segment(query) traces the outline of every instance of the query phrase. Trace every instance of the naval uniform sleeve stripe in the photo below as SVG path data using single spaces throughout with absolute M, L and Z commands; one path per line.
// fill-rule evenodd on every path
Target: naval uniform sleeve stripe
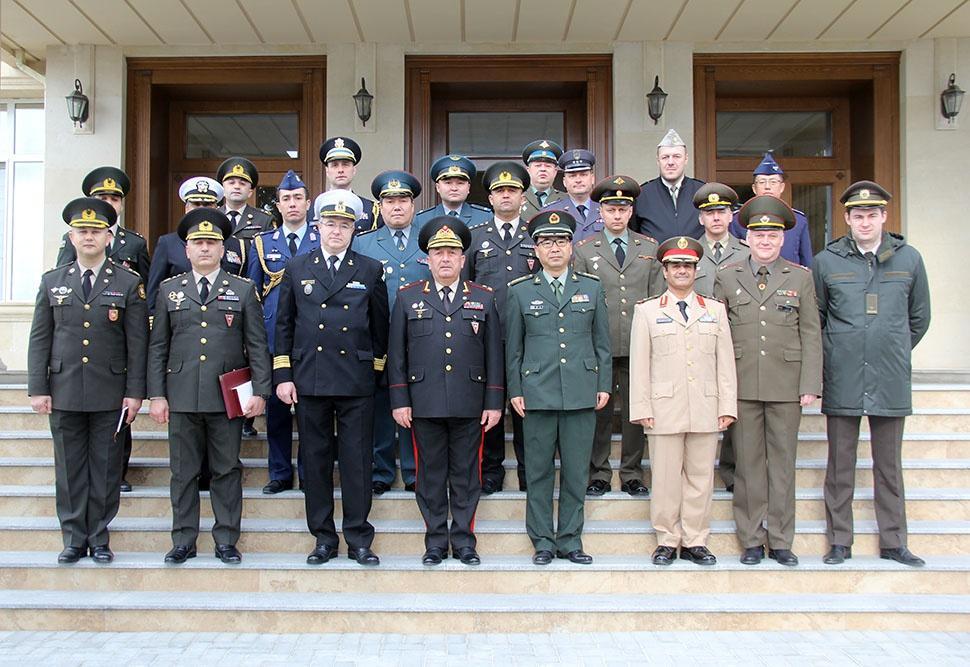
M 290 368 L 291 364 L 289 355 L 276 355 L 273 360 L 273 368 L 274 370 L 286 368 Z

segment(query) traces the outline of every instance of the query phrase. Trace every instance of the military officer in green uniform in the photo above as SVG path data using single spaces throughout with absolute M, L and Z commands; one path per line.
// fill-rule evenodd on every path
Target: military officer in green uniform
M 215 208 L 196 208 L 185 215 L 178 225 L 178 235 L 185 240 L 192 270 L 162 282 L 158 294 L 148 356 L 148 388 L 151 416 L 158 424 L 168 423 L 171 475 L 170 493 L 173 511 L 172 548 L 165 556 L 165 563 L 179 564 L 196 555 L 196 541 L 199 530 L 199 479 L 203 456 L 207 454 L 211 473 L 210 492 L 215 523 L 212 530 L 216 556 L 226 564 L 240 563 L 241 555 L 235 544 L 239 538 L 242 500 L 240 449 L 243 417 L 229 419 L 218 376 L 231 371 L 250 367 L 252 395 L 241 406 L 247 418 L 262 413 L 271 390 L 271 365 L 262 308 L 253 282 L 220 269 L 225 240 L 233 230 L 227 216 Z
M 571 239 L 577 223 L 568 212 L 547 210 L 531 219 L 528 231 L 535 241 L 542 271 L 511 282 L 505 318 L 507 334 L 506 350 L 507 390 L 513 408 L 523 419 L 527 489 L 526 529 L 535 549 L 533 564 L 549 565 L 554 555 L 579 564 L 590 564 L 593 558 L 583 550 L 582 535 L 585 494 L 596 419 L 594 410 L 602 409 L 610 398 L 611 382 L 610 330 L 604 291 L 597 277 L 569 269 L 572 254 Z M 561 459 L 557 526 L 552 522 L 556 451 Z
M 854 534 L 852 509 L 859 430 L 862 417 L 868 417 L 874 478 L 875 513 L 879 532 L 880 557 L 911 566 L 923 566 L 925 562 L 908 550 L 901 450 L 905 416 L 912 413 L 911 352 L 930 327 L 930 296 L 925 268 L 920 254 L 899 235 L 884 231 L 890 194 L 875 182 L 863 181 L 852 184 L 841 197 L 850 234 L 832 242 L 816 256 L 814 274 L 822 325 L 824 358 L 822 411 L 826 416 L 828 459 L 824 491 L 828 537 L 831 547 L 823 562 L 835 565 L 850 557 Z
M 643 482 L 642 462 L 645 447 L 644 430 L 629 420 L 629 357 L 632 322 L 635 304 L 644 299 L 661 294 L 666 287 L 660 262 L 656 260 L 657 244 L 654 239 L 629 230 L 628 225 L 633 213 L 634 203 L 640 191 L 639 185 L 629 176 L 616 175 L 603 180 L 594 187 L 591 198 L 600 204 L 600 215 L 604 222 L 604 229 L 576 244 L 573 269 L 598 276 L 605 292 L 610 324 L 611 347 L 613 355 L 612 375 L 613 387 L 610 400 L 597 414 L 595 436 L 589 474 L 587 495 L 600 496 L 611 489 L 612 471 L 609 460 L 611 446 L 614 399 L 619 394 L 622 409 L 622 436 L 620 473 L 621 489 L 632 496 L 643 496 L 650 492 Z
M 144 286 L 139 275 L 105 257 L 117 213 L 109 203 L 95 198 L 79 198 L 66 205 L 62 219 L 71 227 L 70 242 L 77 259 L 43 274 L 37 298 L 28 345 L 28 394 L 35 412 L 49 415 L 55 462 L 55 494 L 64 547 L 57 560 L 62 563 L 73 563 L 90 552 L 96 563 L 108 563 L 114 558 L 109 546 L 108 526 L 118 511 L 123 452 L 122 440 L 114 436 L 122 407 L 128 408 L 127 423 L 133 422 L 145 396 L 145 362 L 148 328 Z
M 536 214 L 547 204 L 554 203 L 567 197 L 566 193 L 555 188 L 555 180 L 559 171 L 558 162 L 564 151 L 562 147 L 554 141 L 546 139 L 538 139 L 525 146 L 522 153 L 522 159 L 526 166 L 531 184 L 525 191 L 520 216 L 527 221 Z
M 818 311 L 811 271 L 780 257 L 785 230 L 795 226 L 795 213 L 782 201 L 767 194 L 750 199 L 741 210 L 739 219 L 746 228 L 751 258 L 720 268 L 715 281 L 715 296 L 726 304 L 735 352 L 738 381 L 738 418 L 733 435 L 737 462 L 733 506 L 738 538 L 744 550 L 740 560 L 744 564 L 757 564 L 764 558 L 764 544 L 769 546 L 768 556 L 784 566 L 796 566 L 799 560 L 792 550 L 795 522 L 795 478 L 796 446 L 802 409 L 821 395 L 822 353 Z

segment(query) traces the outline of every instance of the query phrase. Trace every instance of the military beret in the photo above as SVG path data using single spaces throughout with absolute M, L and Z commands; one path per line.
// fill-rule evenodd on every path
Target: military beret
M 243 179 L 249 182 L 254 188 L 258 185 L 259 177 L 258 170 L 254 164 L 246 158 L 235 156 L 227 159 L 220 165 L 217 171 L 217 179 L 221 184 L 228 178 L 234 177 Z
M 840 198 L 840 202 L 847 208 L 885 207 L 893 196 L 886 190 L 876 183 L 871 181 L 863 180 L 851 184 L 843 193 Z
M 408 196 L 413 199 L 421 194 L 421 186 L 418 180 L 410 173 L 399 170 L 389 170 L 380 173 L 372 182 L 371 191 L 376 200 L 388 196 Z
M 348 160 L 356 164 L 360 162 L 362 156 L 362 152 L 358 143 L 347 137 L 332 137 L 323 142 L 320 148 L 319 153 L 320 160 L 325 164 L 328 162 L 336 160 Z
M 223 241 L 231 235 L 232 225 L 226 215 L 218 209 L 204 207 L 194 209 L 185 214 L 180 221 L 177 230 L 178 237 L 184 241 L 200 239 L 209 239 Z
M 490 191 L 497 188 L 509 186 L 519 188 L 523 190 L 529 187 L 531 180 L 528 171 L 521 165 L 515 162 L 509 161 L 502 161 L 494 164 L 487 169 L 483 177 L 483 184 L 486 190 Z
M 684 236 L 677 236 L 671 238 L 664 242 L 658 247 L 657 254 L 658 259 L 663 263 L 668 262 L 674 262 L 697 263 L 702 257 L 704 253 L 702 244 L 697 240 L 693 238 Z
M 117 219 L 117 213 L 112 205 L 100 199 L 92 197 L 81 197 L 73 200 L 66 205 L 62 213 L 62 219 L 70 226 L 75 228 L 106 229 L 114 225 Z
M 794 212 L 782 200 L 770 195 L 760 195 L 752 198 L 742 207 L 739 213 L 739 224 L 750 230 L 789 230 L 795 226 L 796 220 Z
M 771 151 L 767 151 L 764 155 L 763 159 L 758 165 L 753 172 L 753 176 L 766 175 L 777 175 L 784 176 L 784 172 L 779 164 L 774 159 Z
M 82 191 L 85 196 L 91 197 L 101 194 L 111 194 L 125 197 L 130 190 L 131 184 L 128 175 L 123 171 L 115 167 L 105 166 L 94 169 L 85 176 L 82 183 Z
M 693 198 L 693 205 L 700 210 L 732 209 L 738 204 L 739 198 L 735 190 L 724 184 L 716 182 L 710 182 L 703 185 L 695 194 Z
M 534 240 L 542 236 L 567 236 L 571 237 L 575 230 L 576 224 L 576 220 L 567 212 L 559 210 L 541 212 L 531 218 L 528 224 L 528 233 Z
M 602 204 L 632 204 L 639 195 L 641 190 L 636 181 L 629 176 L 615 175 L 603 180 L 596 184 L 591 194 L 591 199 Z
M 595 156 L 591 151 L 584 149 L 569 149 L 560 156 L 558 163 L 559 168 L 566 172 L 591 170 L 595 164 Z
M 527 164 L 537 160 L 542 160 L 557 163 L 564 151 L 562 147 L 556 142 L 546 139 L 540 139 L 527 144 L 524 148 L 522 154 L 522 160 Z
M 448 178 L 462 178 L 469 181 L 473 180 L 477 173 L 476 167 L 472 161 L 466 157 L 458 155 L 446 155 L 436 160 L 432 165 L 430 172 L 430 176 L 432 181 L 436 182 L 441 179 Z
M 419 248 L 426 253 L 435 248 L 446 247 L 458 248 L 463 251 L 467 249 L 471 242 L 471 233 L 466 225 L 458 218 L 447 216 L 437 216 L 424 224 L 419 232 L 418 240 Z
M 350 190 L 335 189 L 320 194 L 316 198 L 313 205 L 313 213 L 321 217 L 339 217 L 354 220 L 359 219 L 363 211 L 363 201 Z
M 179 189 L 179 197 L 184 202 L 189 202 L 199 204 L 215 204 L 223 198 L 224 192 L 222 185 L 212 178 L 204 176 L 195 176 L 187 179 L 182 183 Z

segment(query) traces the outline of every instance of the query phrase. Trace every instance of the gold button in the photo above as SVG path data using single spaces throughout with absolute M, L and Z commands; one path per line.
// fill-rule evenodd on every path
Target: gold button
M 687 364 L 689 366 L 693 366 L 693 362 L 692 361 L 688 361 Z
M 760 353 L 762 356 L 766 356 L 766 351 L 762 350 L 761 349 Z
M 318 327 L 321 330 L 325 329 L 324 328 L 324 324 L 319 324 Z
M 349 310 L 349 305 L 345 304 L 343 307 L 344 310 Z
M 204 337 L 200 339 L 200 343 L 204 345 L 207 343 L 207 339 Z
M 624 316 L 628 315 L 627 314 L 627 311 L 621 311 L 621 315 Z
M 559 333 L 565 333 L 565 329 L 562 327 L 559 328 Z
M 561 358 L 560 361 L 563 364 L 567 363 L 567 362 L 566 358 Z
M 688 377 L 688 381 L 691 382 L 693 382 L 694 378 L 692 377 Z
M 763 321 L 763 320 L 759 323 L 763 326 L 766 326 L 766 321 Z
M 87 356 L 83 356 L 82 358 L 82 362 L 86 364 L 87 362 L 88 364 L 89 359 Z
M 201 326 L 202 328 L 206 328 L 207 326 L 207 322 L 203 322 L 205 321 L 201 322 Z
M 206 362 L 206 355 L 200 355 L 200 361 L 204 362 L 205 360 Z
M 82 343 L 84 346 L 88 346 L 89 345 L 89 341 L 88 339 L 84 339 L 82 342 Z
M 341 350 L 338 352 L 342 355 L 345 355 L 346 353 L 346 351 L 345 350 Z
M 446 316 L 445 320 L 447 321 L 445 322 L 450 322 L 452 320 L 451 316 Z
M 403 276 L 401 277 L 400 278 L 400 282 L 405 282 L 405 278 Z
M 91 307 L 90 304 L 84 304 L 84 310 L 90 310 Z
M 445 332 L 445 334 L 446 338 L 450 338 L 452 337 L 452 333 L 450 332 Z
M 324 304 L 321 304 L 321 308 L 327 308 L 327 304 L 326 303 L 322 303 Z
M 627 301 L 625 298 L 621 298 L 620 302 L 624 304 L 628 302 Z
M 449 364 L 445 366 L 445 370 L 448 372 L 452 371 L 452 366 Z
M 762 341 L 766 341 L 766 336 L 763 335 L 760 337 Z
M 451 354 L 452 352 L 452 348 L 449 347 L 445 349 L 446 354 Z
M 692 346 L 691 345 L 687 345 L 686 348 L 687 351 L 691 351 L 692 350 Z
M 322 346 L 319 346 L 316 348 L 317 352 L 322 352 L 323 350 Z
M 90 326 L 90 322 L 85 321 L 83 324 L 84 328 L 89 328 Z
M 207 310 L 207 306 L 206 305 L 202 305 L 200 309 L 204 312 Z
M 621 280 L 625 278 L 624 274 L 621 273 L 619 276 L 619 280 L 620 278 Z
M 507 271 L 511 271 L 513 270 L 511 266 L 508 266 L 506 267 Z
M 560 342 L 560 347 L 564 349 L 566 347 L 566 343 L 562 342 L 561 344 Z

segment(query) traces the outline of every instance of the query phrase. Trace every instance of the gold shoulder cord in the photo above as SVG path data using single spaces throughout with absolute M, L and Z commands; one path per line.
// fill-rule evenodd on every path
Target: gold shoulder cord
M 263 244 L 261 235 L 256 235 L 254 239 L 254 243 L 257 254 L 262 270 L 270 279 L 269 284 L 263 287 L 262 294 L 264 298 L 277 286 L 281 283 L 285 268 L 278 271 L 270 271 L 266 264 L 263 251 Z

